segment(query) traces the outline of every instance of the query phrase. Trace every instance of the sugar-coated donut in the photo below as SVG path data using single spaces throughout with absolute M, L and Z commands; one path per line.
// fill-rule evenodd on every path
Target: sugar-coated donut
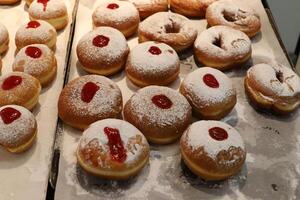
M 22 106 L 28 109 L 28 110 L 32 110 L 38 102 L 41 89 L 41 87 L 40 83 L 37 79 L 30 75 L 22 72 L 14 72 L 7 74 L 0 77 L 0 106 L 8 105 L 12 105 L 13 104 Z
M 0 0 L 0 5 L 10 5 L 15 4 L 21 1 L 22 0 Z
M 56 45 L 57 37 L 57 33 L 55 29 L 52 25 L 45 21 L 41 20 L 36 20 L 38 21 L 31 21 L 26 24 L 23 25 L 17 30 L 15 38 L 15 42 L 18 50 L 28 45 L 35 44 L 44 44 L 48 46 L 50 48 L 54 50 Z
M 106 2 L 99 5 L 94 12 L 92 16 L 93 21 L 93 25 L 96 27 L 105 26 L 109 26 L 117 29 L 123 33 L 125 37 L 128 37 L 132 35 L 137 31 L 139 23 L 139 13 L 137 9 L 131 2 L 123 1 L 111 0 L 113 1 Z
M 98 120 L 109 118 L 120 118 L 122 110 L 122 96 L 121 92 L 119 88 L 114 82 L 107 78 L 102 76 L 96 75 L 87 75 L 75 79 L 68 83 L 61 93 L 59 98 L 58 105 L 58 113 L 60 118 L 67 124 L 75 128 L 82 130 L 89 126 L 92 123 Z
M 61 0 L 34 0 L 30 5 L 29 9 L 28 10 L 30 19 L 33 20 L 44 20 L 51 24 L 56 30 L 60 30 L 66 27 L 68 23 L 68 14 L 66 4 Z
M 204 65 L 222 70 L 227 70 L 236 67 L 240 66 L 248 61 L 251 57 L 252 50 L 251 46 L 251 42 L 248 36 L 244 33 L 238 30 L 225 26 L 215 26 L 206 30 L 199 34 L 195 42 L 194 47 L 195 57 L 197 58 L 198 62 Z
M 82 37 L 78 43 L 77 48 L 77 56 L 82 68 L 87 72 L 106 76 L 114 74 L 121 70 L 125 65 L 127 57 L 129 52 L 129 48 L 126 39 L 122 33 L 116 29 L 109 27 L 99 27 L 89 32 Z
M 149 142 L 157 144 L 166 144 L 171 143 L 177 140 L 187 128 L 191 122 L 192 109 L 187 100 L 181 94 L 174 90 L 166 87 L 158 86 L 148 86 L 140 90 L 130 98 L 130 100 L 125 104 L 124 111 L 124 116 L 125 120 L 129 122 L 138 128 L 145 136 Z
M 194 114 L 199 117 L 203 119 L 212 119 L 217 120 L 222 118 L 231 112 L 231 111 L 235 105 L 237 100 L 236 96 L 236 92 L 231 81 L 225 74 L 220 71 L 216 69 L 207 67 L 202 68 L 198 69 L 188 75 L 183 81 L 180 87 L 180 91 L 187 99 L 193 108 Z
M 141 87 L 151 85 L 167 85 L 176 80 L 179 74 L 180 69 L 180 65 L 179 58 L 175 50 L 169 46 L 163 43 L 148 42 L 144 42 L 135 47 L 130 53 L 127 61 L 126 68 L 126 73 L 128 78 L 135 84 Z
M 42 86 L 45 86 L 52 82 L 55 79 L 57 71 L 57 62 L 54 54 L 46 45 L 42 44 L 33 44 L 35 45 L 30 45 L 23 48 L 18 52 L 15 58 L 15 60 L 12 67 L 13 71 L 17 71 L 24 72 L 31 75 L 39 80 Z
M 251 8 L 237 4 L 239 2 L 235 2 L 231 0 L 219 0 L 221 1 L 217 1 L 212 4 L 207 8 L 206 17 L 207 21 L 210 26 L 221 25 L 229 26 L 233 28 L 241 31 L 248 35 L 249 37 L 253 37 L 260 31 L 261 25 L 260 18 Z
M 136 6 L 139 12 L 140 19 L 144 19 L 153 14 L 159 12 L 168 11 L 168 0 L 128 0 L 131 2 Z
M 0 23 L 0 55 L 4 53 L 8 50 L 9 46 L 9 34 L 6 28 L 3 24 Z
M 197 36 L 197 32 L 189 20 L 185 17 L 181 15 L 173 13 L 167 12 L 158 12 L 147 18 L 142 22 L 140 24 L 138 33 L 139 41 L 140 43 L 148 41 L 155 41 L 165 43 L 172 47 L 178 52 L 182 51 L 190 47 L 194 42 Z
M 207 7 L 215 1 L 217 0 L 170 0 L 170 7 L 172 11 L 176 13 L 181 14 L 188 17 L 205 17 L 205 15 Z
M 0 145 L 12 153 L 20 153 L 25 151 L 29 149 L 33 144 L 35 140 L 37 133 L 37 124 L 36 120 L 34 116 L 30 111 L 23 107 L 15 105 L 9 105 L 0 107 Z
M 226 123 L 217 121 L 198 121 L 190 126 L 183 135 L 180 142 L 180 146 L 182 158 L 185 163 L 190 170 L 197 175 L 202 178 L 209 181 L 224 180 L 238 173 L 244 164 L 246 157 L 246 152 L 242 138 L 238 131 Z
M 98 121 L 89 126 L 89 128 L 84 131 L 79 143 L 77 151 L 77 159 L 80 166 L 89 173 L 105 179 L 114 180 L 126 180 L 138 174 L 148 162 L 149 158 L 149 145 L 146 139 L 140 131 L 128 122 L 116 119 L 106 119 L 104 120 Z
M 296 110 L 300 105 L 300 79 L 298 75 L 291 69 L 285 66 L 274 63 L 272 64 L 258 64 L 252 67 L 248 70 L 247 75 L 245 79 L 245 87 L 246 93 L 251 101 L 255 105 L 266 110 L 272 111 L 279 114 L 287 114 L 292 112 Z

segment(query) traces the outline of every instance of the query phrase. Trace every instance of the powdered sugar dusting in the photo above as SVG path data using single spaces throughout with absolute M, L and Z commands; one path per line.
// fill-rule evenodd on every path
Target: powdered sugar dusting
M 28 137 L 28 133 L 29 134 L 31 135 L 35 126 L 35 119 L 32 113 L 26 109 L 20 106 L 14 105 L 8 105 L 0 108 L 0 111 L 4 109 L 5 108 L 10 107 L 15 109 L 19 111 L 21 114 L 20 118 L 16 119 L 16 120 L 9 124 L 5 124 L 2 120 L 0 117 L 0 143 L 6 145 L 13 146 L 16 144 L 18 144 L 23 140 Z
M 191 73 L 187 75 L 182 84 L 182 85 L 188 93 L 191 96 L 187 97 L 191 99 L 197 104 L 202 104 L 209 105 L 212 103 L 218 103 L 222 102 L 227 98 L 233 95 L 235 95 L 236 92 L 231 81 L 225 74 L 220 71 L 216 69 L 207 67 L 203 67 L 203 68 L 198 69 Z M 213 88 L 206 85 L 203 80 L 203 76 L 207 74 L 212 74 L 216 79 L 219 83 L 219 87 L 217 88 Z
M 8 32 L 6 28 L 3 24 L 0 23 L 0 47 L 5 41 L 6 43 L 6 41 L 8 38 Z
M 67 12 L 67 8 L 64 1 L 62 0 L 49 0 L 47 3 L 46 9 L 44 11 L 44 7 L 43 3 L 40 3 L 36 0 L 31 3 L 28 11 L 30 16 L 31 16 L 38 19 L 48 19 L 60 17 L 64 16 Z
M 197 122 L 192 124 L 188 129 L 185 134 L 186 134 L 188 145 L 189 145 L 195 150 L 199 148 L 203 147 L 205 152 L 212 158 L 215 159 L 219 152 L 223 150 L 229 150 L 230 147 L 234 147 L 238 148 L 239 147 L 243 150 L 245 150 L 244 143 L 241 136 L 240 135 L 234 128 L 230 126 L 225 123 L 217 121 L 199 121 Z M 228 138 L 225 140 L 219 141 L 212 138 L 209 134 L 209 129 L 213 128 L 215 127 L 219 127 L 225 130 L 228 134 Z

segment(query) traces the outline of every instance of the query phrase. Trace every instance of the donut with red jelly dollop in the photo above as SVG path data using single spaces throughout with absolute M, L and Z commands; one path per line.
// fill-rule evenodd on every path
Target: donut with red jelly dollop
M 145 137 L 139 130 L 129 123 L 125 121 L 116 119 L 104 119 L 91 124 L 83 133 L 82 137 L 80 139 L 77 151 L 77 159 L 80 166 L 85 170 L 90 173 L 105 179 L 122 180 L 128 179 L 133 176 L 139 173 L 147 163 L 149 158 L 149 146 Z
M 217 121 L 199 121 L 192 124 L 185 132 L 181 138 L 180 145 L 182 159 L 191 171 L 203 179 L 211 181 L 222 180 L 229 178 L 239 172 L 245 162 L 246 154 L 245 146 L 242 138 L 238 131 L 226 123 Z
M 75 128 L 82 130 L 88 127 L 88 126 L 96 121 L 108 118 L 120 118 L 123 106 L 122 101 L 122 96 L 121 92 L 119 88 L 114 82 L 107 78 L 102 76 L 96 75 L 87 75 L 75 79 L 69 82 L 63 90 L 60 95 L 58 103 L 58 109 L 59 117 L 67 124 Z
M 148 86 L 140 90 L 130 98 L 130 100 L 125 104 L 124 111 L 124 116 L 125 120 L 129 122 L 138 128 L 146 137 L 149 142 L 159 144 L 166 144 L 171 143 L 177 140 L 187 128 L 191 122 L 192 109 L 185 97 L 176 91 L 172 89 L 166 87 L 158 86 Z
M 180 91 L 187 99 L 193 108 L 194 114 L 198 117 L 205 119 L 217 120 L 222 118 L 229 114 L 234 107 L 237 101 L 236 96 L 236 91 L 231 81 L 225 74 L 218 70 L 213 68 L 208 67 L 200 68 L 189 74 L 187 76 L 183 81 L 180 87 Z

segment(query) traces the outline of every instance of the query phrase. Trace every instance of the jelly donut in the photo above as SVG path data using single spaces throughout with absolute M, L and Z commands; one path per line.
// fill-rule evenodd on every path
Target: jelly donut
M 92 123 L 96 121 L 108 118 L 120 118 L 122 110 L 122 96 L 121 92 L 119 88 L 114 82 L 107 78 L 102 76 L 94 75 L 87 75 L 75 79 L 68 83 L 66 87 L 62 91 L 59 98 L 58 105 L 58 113 L 60 118 L 67 124 L 75 128 L 82 130 L 89 126 Z
M 212 119 L 217 120 L 222 118 L 231 112 L 237 101 L 236 95 L 236 91 L 231 81 L 225 74 L 220 71 L 216 69 L 207 67 L 202 68 L 198 69 L 188 75 L 183 81 L 180 87 L 180 92 L 186 97 L 193 109 L 195 115 L 203 119 Z
M 15 58 L 15 60 L 12 67 L 13 71 L 17 71 L 24 72 L 31 75 L 39 80 L 42 86 L 45 86 L 52 82 L 55 79 L 57 71 L 57 62 L 54 54 L 46 45 L 42 44 L 33 44 L 35 45 L 30 45 L 23 48 L 18 52 Z
M 0 0 L 0 5 L 10 5 L 15 4 L 21 1 L 22 0 Z
M 31 3 L 29 8 L 28 10 L 30 19 L 33 20 L 44 20 L 51 24 L 56 30 L 60 30 L 66 27 L 68 23 L 68 15 L 67 8 L 63 0 L 36 0 Z
M 251 57 L 252 48 L 251 47 L 251 42 L 247 35 L 240 31 L 224 26 L 214 26 L 202 32 L 197 38 L 195 42 L 194 47 L 195 56 L 199 63 L 211 67 L 216 68 L 220 70 L 227 70 L 236 67 L 240 66 L 248 61 Z
M 207 22 L 209 26 L 223 25 L 228 26 L 241 31 L 248 35 L 249 37 L 253 37 L 260 31 L 261 25 L 260 19 L 259 17 L 252 9 L 245 6 L 239 5 L 230 0 L 219 0 L 221 1 L 217 1 L 210 5 L 207 9 L 206 16 Z
M 300 104 L 300 79 L 298 75 L 291 69 L 285 66 L 277 64 L 257 64 L 252 67 L 248 70 L 247 75 L 245 79 L 245 90 L 251 102 L 255 105 L 266 110 L 272 111 L 279 114 L 287 114 L 297 110 Z
M 187 18 L 181 15 L 173 13 L 167 12 L 158 12 L 147 18 L 142 22 L 140 24 L 138 33 L 139 41 L 140 43 L 148 41 L 155 41 L 165 43 L 172 47 L 178 52 L 182 51 L 190 47 L 194 42 L 197 36 L 197 32 L 196 30 Z
M 205 180 L 211 181 L 224 180 L 238 173 L 244 164 L 246 157 L 246 152 L 242 138 L 237 130 L 225 123 L 217 121 L 199 121 L 194 123 L 186 130 L 181 139 L 180 144 L 182 159 L 189 169 L 194 173 Z
M 0 55 L 4 53 L 8 50 L 9 44 L 9 36 L 8 32 L 6 28 L 3 24 L 0 23 Z
M 132 35 L 137 31 L 139 23 L 139 13 L 137 9 L 131 2 L 123 1 L 118 1 L 114 0 L 112 1 L 106 2 L 99 5 L 94 12 L 92 16 L 93 21 L 93 25 L 96 27 L 105 26 L 109 26 L 117 29 L 123 33 L 125 37 L 128 37 Z
M 78 43 L 77 48 L 77 56 L 82 68 L 87 72 L 106 76 L 114 74 L 121 70 L 124 66 L 129 52 L 129 48 L 126 40 L 124 36 L 121 32 L 116 29 L 109 27 L 99 27 L 83 36 Z
M 84 131 L 82 136 L 80 139 L 77 151 L 77 159 L 80 166 L 89 173 L 105 179 L 114 180 L 126 180 L 138 174 L 148 162 L 149 158 L 149 145 L 146 139 L 141 132 L 132 125 L 124 121 L 116 119 L 106 119 L 104 120 L 98 121 L 90 125 L 89 128 Z
M 43 44 L 47 45 L 50 49 L 55 49 L 57 37 L 57 33 L 54 27 L 49 24 L 48 22 L 40 20 L 36 20 L 38 21 L 31 21 L 21 26 L 16 33 L 15 40 L 16 45 L 18 50 L 28 45 L 35 44 Z
M 180 65 L 179 58 L 176 51 L 169 46 L 163 43 L 147 42 L 140 44 L 133 49 L 129 54 L 126 66 L 126 73 L 128 78 L 135 84 L 142 87 L 150 85 L 167 85 L 176 80 L 178 76 L 180 69 Z
M 12 153 L 20 153 L 25 151 L 29 149 L 33 144 L 35 140 L 37 133 L 37 124 L 36 120 L 34 116 L 30 111 L 23 107 L 15 105 L 8 105 L 0 108 L 0 145 Z
M 215 1 L 217 0 L 170 0 L 170 7 L 173 12 L 189 17 L 205 17 L 205 15 L 207 7 Z
M 128 0 L 131 2 L 135 5 L 139 12 L 140 19 L 144 19 L 153 14 L 159 12 L 168 11 L 168 0 Z
M 37 79 L 30 75 L 22 72 L 14 72 L 7 74 L 0 77 L 0 106 L 9 105 L 15 104 L 26 108 L 29 110 L 32 110 L 38 102 L 41 89 L 41 87 L 40 83 Z
M 124 116 L 125 120 L 129 122 L 138 128 L 145 136 L 149 142 L 157 144 L 166 144 L 174 142 L 179 138 L 189 125 L 191 122 L 192 109 L 187 100 L 181 94 L 174 90 L 166 87 L 158 86 L 148 86 L 140 90 L 130 98 L 130 100 L 125 104 L 124 111 Z

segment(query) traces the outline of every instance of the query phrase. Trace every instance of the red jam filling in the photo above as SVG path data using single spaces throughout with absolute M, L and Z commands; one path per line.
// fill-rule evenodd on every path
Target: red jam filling
M 97 47 L 103 47 L 107 46 L 110 40 L 108 37 L 101 35 L 96 36 L 93 40 L 93 45 Z
M 121 137 L 118 129 L 107 127 L 104 128 L 104 133 L 105 133 L 108 139 L 108 143 L 110 150 L 110 155 L 112 159 L 113 160 L 122 163 L 126 160 L 127 157 L 126 150 L 124 147 L 123 142 L 121 139 Z
M 99 86 L 92 82 L 87 82 L 83 87 L 81 93 L 81 100 L 87 103 L 90 103 L 94 97 L 96 93 L 100 88 Z
M 219 83 L 217 79 L 211 74 L 207 74 L 203 76 L 203 80 L 206 85 L 212 88 L 219 88 Z
M 41 24 L 37 21 L 31 21 L 28 23 L 26 28 L 38 28 L 40 25 Z
M 43 5 L 43 11 L 47 11 L 46 10 L 47 5 L 50 0 L 39 0 L 36 2 L 44 4 Z
M 159 55 L 163 52 L 160 50 L 161 49 L 155 46 L 151 46 L 148 51 L 152 54 L 155 55 Z
M 18 119 L 19 117 L 20 119 L 21 113 L 17 110 L 16 109 L 9 107 L 8 107 L 4 108 L 4 109 L 0 111 L 0 115 L 2 119 L 5 124 L 9 124 Z
M 5 79 L 2 85 L 2 89 L 5 90 L 9 90 L 14 88 L 22 83 L 22 77 L 20 76 L 12 75 Z
M 172 107 L 173 103 L 172 102 L 167 96 L 163 95 L 157 95 L 152 97 L 152 101 L 154 104 L 160 108 L 164 109 L 168 109 Z
M 115 3 L 110 3 L 112 4 L 108 4 L 107 7 L 109 9 L 118 9 L 119 7 L 119 5 Z
M 218 141 L 222 141 L 227 139 L 228 138 L 228 134 L 227 131 L 222 128 L 218 127 L 214 127 L 214 128 L 209 129 L 209 135 L 214 139 Z
M 41 57 L 42 53 L 41 49 L 37 48 L 39 47 L 30 46 L 28 47 L 27 47 L 25 51 L 26 55 L 32 58 L 35 58 L 36 59 Z

